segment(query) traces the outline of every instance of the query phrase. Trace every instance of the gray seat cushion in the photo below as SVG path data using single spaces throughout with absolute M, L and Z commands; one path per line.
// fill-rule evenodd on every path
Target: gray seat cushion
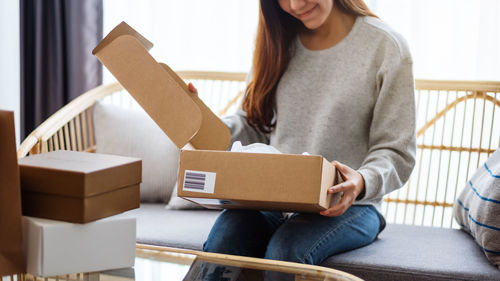
M 367 246 L 328 258 L 322 265 L 348 272 L 367 280 L 500 280 L 500 270 L 491 265 L 473 240 L 465 233 L 459 230 L 389 224 L 376 241 Z M 133 216 L 137 218 L 137 242 L 141 243 L 197 250 L 201 250 L 210 230 L 218 215 L 219 211 L 203 210 L 186 210 L 178 211 L 165 209 L 163 204 L 146 204 L 142 203 L 141 208 L 124 213 L 123 216 Z
M 137 243 L 156 245 L 170 247 L 198 250 L 202 250 L 202 246 L 206 239 L 220 211 L 208 210 L 169 210 L 165 208 L 165 204 L 155 203 L 141 203 L 141 208 L 125 212 L 119 216 L 137 217 Z
M 491 264 L 471 237 L 461 230 L 392 224 L 388 224 L 386 228 L 373 243 L 367 246 L 328 258 L 322 265 L 348 272 L 367 280 L 500 280 L 500 270 Z

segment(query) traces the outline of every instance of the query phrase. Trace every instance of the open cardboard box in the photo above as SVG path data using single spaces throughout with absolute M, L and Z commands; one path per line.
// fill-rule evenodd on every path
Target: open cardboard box
M 178 196 L 208 207 L 313 212 L 317 212 L 329 208 L 332 196 L 327 194 L 327 189 L 335 183 L 336 173 L 334 166 L 321 156 L 307 155 L 241 153 L 223 151 L 228 148 L 230 141 L 230 133 L 224 123 L 201 101 L 197 95 L 190 92 L 182 79 L 165 64 L 158 63 L 148 52 L 152 44 L 123 21 L 109 33 L 92 52 L 100 60 L 177 146 L 181 149 L 187 147 L 195 150 L 181 150 L 178 184 Z

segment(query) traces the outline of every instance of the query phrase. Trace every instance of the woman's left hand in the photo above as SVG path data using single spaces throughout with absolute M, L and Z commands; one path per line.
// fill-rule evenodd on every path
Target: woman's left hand
M 340 201 L 334 206 L 324 211 L 320 212 L 321 215 L 330 217 L 342 215 L 354 202 L 360 193 L 364 191 L 365 186 L 364 179 L 360 173 L 353 169 L 343 164 L 336 161 L 333 161 L 332 163 L 340 173 L 344 180 L 344 182 L 338 184 L 328 189 L 328 194 L 343 192 L 343 195 Z

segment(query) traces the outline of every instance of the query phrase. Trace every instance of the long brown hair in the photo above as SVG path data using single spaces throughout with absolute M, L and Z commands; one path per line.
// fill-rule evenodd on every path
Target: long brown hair
M 287 67 L 292 55 L 290 46 L 300 29 L 304 27 L 300 21 L 281 9 L 277 0 L 260 0 L 260 10 L 256 41 L 256 45 L 253 60 L 252 77 L 250 82 L 247 87 L 242 106 L 243 109 L 246 113 L 246 119 L 248 124 L 262 132 L 269 133 L 275 125 L 273 119 L 276 106 L 276 90 L 280 79 Z M 362 0 L 332 0 L 337 7 L 344 13 L 359 16 L 372 16 L 376 17 Z

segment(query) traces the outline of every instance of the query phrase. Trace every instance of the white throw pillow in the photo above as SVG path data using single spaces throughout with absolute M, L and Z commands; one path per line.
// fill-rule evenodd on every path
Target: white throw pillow
M 177 175 L 179 158 L 179 150 L 153 120 L 146 113 L 142 108 L 125 109 L 115 106 L 99 102 L 95 105 L 93 114 L 94 118 L 95 136 L 97 147 L 97 152 L 102 153 L 137 157 L 142 159 L 142 182 L 140 190 L 141 202 L 168 202 L 177 179 Z
M 172 195 L 168 204 L 165 209 L 174 210 L 188 210 L 207 209 L 201 205 L 195 203 L 177 196 L 177 184 L 175 184 L 172 194 Z

